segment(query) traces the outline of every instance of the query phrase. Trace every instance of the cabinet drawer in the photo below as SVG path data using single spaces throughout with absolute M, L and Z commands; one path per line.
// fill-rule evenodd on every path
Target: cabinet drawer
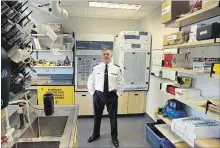
M 79 115 L 94 115 L 93 110 L 93 98 L 90 93 L 86 92 L 75 92 L 75 104 L 78 104 L 79 106 Z
M 131 91 L 133 92 L 129 92 L 128 99 L 128 114 L 144 113 L 145 112 L 146 100 L 146 92 L 144 91 Z

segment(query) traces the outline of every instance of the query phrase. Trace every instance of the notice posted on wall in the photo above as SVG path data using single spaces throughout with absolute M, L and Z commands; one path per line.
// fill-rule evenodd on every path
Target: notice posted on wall
M 54 102 L 55 104 L 64 105 L 69 105 L 74 103 L 74 86 L 38 86 L 38 104 L 40 105 L 44 104 L 44 94 L 48 93 L 52 93 L 54 97 Z
M 54 99 L 64 99 L 64 91 L 65 90 L 61 89 L 57 88 L 59 89 L 48 89 L 47 93 L 52 93 L 54 95 Z

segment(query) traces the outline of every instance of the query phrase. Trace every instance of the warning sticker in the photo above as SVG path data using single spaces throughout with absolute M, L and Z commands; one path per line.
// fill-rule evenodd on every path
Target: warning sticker
M 60 89 L 48 89 L 47 93 L 52 93 L 54 95 L 54 99 L 64 99 L 64 90 Z

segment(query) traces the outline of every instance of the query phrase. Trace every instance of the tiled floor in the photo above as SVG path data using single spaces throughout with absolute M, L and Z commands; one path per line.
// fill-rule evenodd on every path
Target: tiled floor
M 143 116 L 136 116 L 132 117 L 118 117 L 118 137 L 120 145 L 120 147 L 137 147 L 141 148 L 142 147 L 146 147 L 150 148 L 151 146 L 145 139 L 145 122 L 151 120 L 149 117 Z M 93 147 L 114 147 L 111 140 L 110 131 L 110 122 L 108 117 L 103 117 L 102 120 L 101 131 L 101 135 L 100 139 L 91 143 L 87 143 L 87 139 L 92 135 L 93 127 L 93 118 L 79 118 L 79 126 L 78 143 L 78 147 L 82 148 Z

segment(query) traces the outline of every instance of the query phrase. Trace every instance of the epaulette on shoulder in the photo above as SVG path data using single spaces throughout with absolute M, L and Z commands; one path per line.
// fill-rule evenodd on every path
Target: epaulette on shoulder
M 92 66 L 94 67 L 98 65 L 97 63 L 96 65 Z
M 120 66 L 115 64 L 114 65 L 120 68 Z

